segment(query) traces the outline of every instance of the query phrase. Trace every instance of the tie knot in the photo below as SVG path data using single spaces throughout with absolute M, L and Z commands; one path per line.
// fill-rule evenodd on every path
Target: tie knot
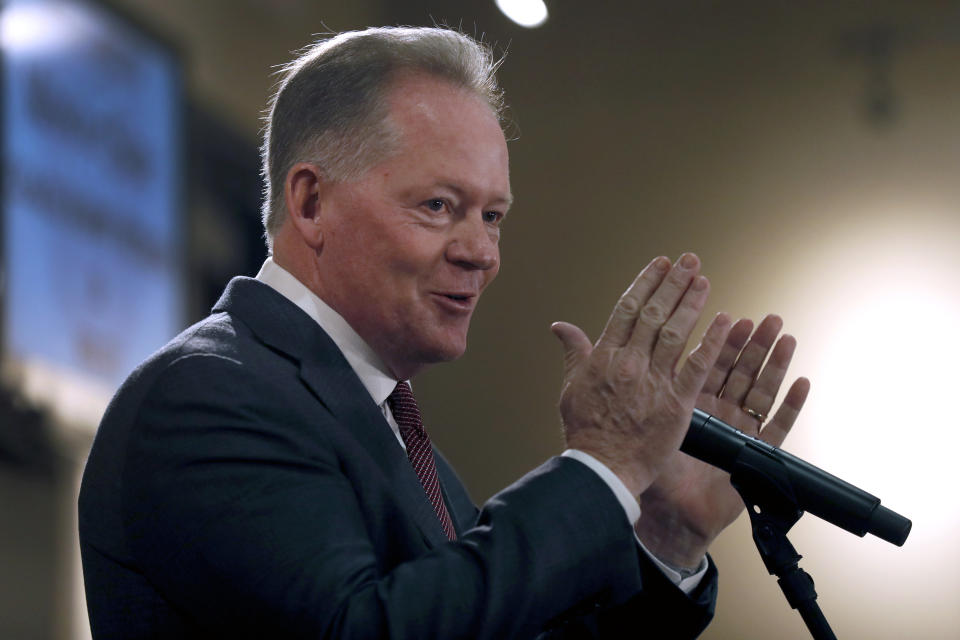
M 402 434 L 412 431 L 417 434 L 425 434 L 422 418 L 417 404 L 409 385 L 402 381 L 397 383 L 396 387 L 387 399 L 392 413 Z

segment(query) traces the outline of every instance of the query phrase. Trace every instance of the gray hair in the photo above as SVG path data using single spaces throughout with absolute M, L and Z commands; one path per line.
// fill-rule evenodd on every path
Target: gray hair
M 495 59 L 489 46 L 451 29 L 384 27 L 343 33 L 311 45 L 300 51 L 298 57 L 280 69 L 278 87 L 270 102 L 265 120 L 263 145 L 261 150 L 262 174 L 265 184 L 262 214 L 268 248 L 272 248 L 272 238 L 286 220 L 284 185 L 287 171 L 299 161 L 316 164 L 327 179 L 341 181 L 357 177 L 395 152 L 400 137 L 388 117 L 387 97 L 391 81 L 402 71 L 425 73 L 448 81 L 484 98 L 499 118 L 503 111 L 503 97 L 495 76 L 502 59 Z

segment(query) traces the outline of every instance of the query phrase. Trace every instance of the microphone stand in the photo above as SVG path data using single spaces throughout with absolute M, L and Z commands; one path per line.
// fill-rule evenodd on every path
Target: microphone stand
M 797 565 L 801 557 L 785 535 L 804 513 L 799 507 L 790 482 L 771 465 L 770 459 L 746 446 L 737 458 L 731 471 L 731 483 L 744 500 L 750 517 L 754 541 L 769 573 L 778 577 L 778 582 L 791 608 L 798 610 L 814 640 L 837 640 L 816 601 L 817 596 L 812 577 Z

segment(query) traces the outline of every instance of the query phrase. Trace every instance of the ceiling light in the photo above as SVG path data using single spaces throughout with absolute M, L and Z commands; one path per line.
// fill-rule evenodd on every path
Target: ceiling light
M 528 28 L 540 27 L 547 19 L 548 15 L 547 7 L 542 0 L 495 0 L 495 4 L 506 16 L 519 25 Z

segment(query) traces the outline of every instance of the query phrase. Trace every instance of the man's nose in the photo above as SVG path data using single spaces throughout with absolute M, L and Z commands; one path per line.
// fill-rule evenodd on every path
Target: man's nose
M 495 229 L 483 221 L 481 212 L 462 218 L 455 227 L 453 236 L 447 247 L 446 256 L 449 261 L 468 269 L 487 270 L 492 269 L 498 265 L 499 259 L 499 248 L 498 243 L 499 235 Z

